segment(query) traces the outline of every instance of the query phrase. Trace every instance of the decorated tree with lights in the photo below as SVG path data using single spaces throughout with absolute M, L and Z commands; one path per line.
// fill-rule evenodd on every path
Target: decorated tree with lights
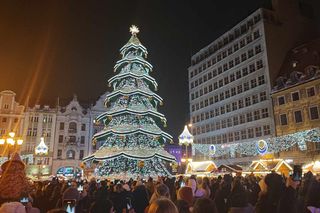
M 114 71 L 116 75 L 109 79 L 109 85 L 114 90 L 107 95 L 105 100 L 106 112 L 100 115 L 96 118 L 95 122 L 101 122 L 105 125 L 104 129 L 93 136 L 93 143 L 99 143 L 103 145 L 92 155 L 85 158 L 84 162 L 97 162 L 97 172 L 99 176 L 105 176 L 117 178 L 125 178 L 141 176 L 149 176 L 153 177 L 160 176 L 170 176 L 169 165 L 175 161 L 175 158 L 163 149 L 164 143 L 172 141 L 172 137 L 161 130 L 161 126 L 166 126 L 166 117 L 157 111 L 157 107 L 163 103 L 162 98 L 155 93 L 158 86 L 154 78 L 149 75 L 153 68 L 151 64 L 146 61 L 147 55 L 147 49 L 142 45 L 137 36 L 139 29 L 134 25 L 129 29 L 132 35 L 128 42 L 120 49 L 121 58 L 114 67 Z

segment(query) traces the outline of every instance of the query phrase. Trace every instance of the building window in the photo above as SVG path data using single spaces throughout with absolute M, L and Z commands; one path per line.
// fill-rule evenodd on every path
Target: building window
M 245 115 L 240 115 L 240 124 L 241 124 L 245 123 Z
M 248 58 L 254 57 L 253 56 L 254 54 L 253 49 L 249 49 L 251 50 L 248 50 Z
M 238 103 L 239 110 L 240 109 L 244 107 L 244 105 L 243 100 L 239 100 Z
M 255 53 L 257 54 L 261 52 L 261 45 L 257 45 L 255 48 Z
M 69 123 L 69 127 L 68 131 L 71 133 L 76 133 L 77 131 L 77 126 L 76 122 L 71 122 Z
M 62 150 L 60 148 L 57 153 L 57 158 L 60 159 L 61 159 L 62 155 Z
M 81 131 L 86 131 L 86 124 L 82 124 L 81 127 Z
M 253 128 L 248 128 L 248 138 L 253 138 L 254 136 L 254 132 Z
M 248 75 L 248 68 L 246 67 L 245 66 L 242 70 L 242 75 L 244 76 Z
M 231 88 L 231 96 L 235 96 L 236 94 L 236 88 Z
M 261 137 L 262 135 L 262 131 L 261 127 L 256 127 L 255 130 L 256 137 Z
M 251 122 L 253 120 L 252 115 L 252 113 L 250 112 L 248 113 L 247 114 L 247 122 Z
M 9 109 L 9 105 L 8 104 L 4 104 L 4 109 Z
M 245 97 L 245 103 L 246 107 L 250 106 L 251 104 L 251 97 L 247 97 L 246 99 Z
M 252 73 L 255 71 L 255 64 L 250 64 L 249 67 L 249 72 Z
M 263 67 L 263 63 L 262 60 L 260 60 L 256 62 L 257 69 L 261 69 Z
M 260 102 L 261 102 L 267 99 L 266 96 L 266 92 L 261 92 L 260 95 Z
M 307 88 L 307 96 L 310 97 L 315 96 L 315 91 L 314 87 L 310 87 L 312 88 Z
M 314 120 L 319 119 L 319 114 L 318 107 L 316 106 L 312 107 L 309 108 L 310 112 L 310 120 Z
M 234 132 L 234 135 L 235 141 L 239 141 L 240 139 L 240 132 Z
M 63 135 L 59 135 L 58 141 L 59 143 L 63 143 Z
M 246 131 L 247 130 L 241 130 L 241 139 L 243 140 L 247 138 Z
M 68 150 L 66 153 L 67 160 L 68 159 L 75 159 L 75 151 L 71 150 Z
M 288 123 L 287 119 L 287 115 L 285 114 L 281 114 L 280 117 L 280 124 L 283 125 L 287 125 Z
M 242 85 L 238 85 L 237 88 L 237 92 L 238 94 L 242 93 Z
M 278 104 L 281 105 L 285 104 L 285 96 L 280 96 L 282 97 L 278 97 Z
M 290 95 L 292 95 L 292 101 L 296 101 L 300 99 L 299 94 L 299 92 L 294 92 Z
M 80 141 L 81 144 L 85 144 L 85 136 L 81 136 Z
M 259 120 L 260 118 L 260 110 L 256 110 L 255 112 L 254 110 L 254 120 Z
M 239 44 L 237 42 L 234 46 L 234 51 L 237 51 L 239 48 Z
M 263 109 L 261 110 L 262 118 L 266 118 L 269 117 L 268 110 L 268 108 Z
M 252 79 L 251 82 L 251 88 L 255 88 L 257 86 L 257 82 L 256 79 Z M 259 83 L 259 85 L 260 85 L 260 84 Z
M 2 122 L 4 123 L 7 122 L 7 118 L 3 117 L 5 118 L 2 118 Z
M 253 95 L 252 98 L 252 103 L 255 104 L 259 102 L 257 93 L 256 95 Z
M 84 156 L 84 150 L 80 150 L 79 159 L 82 160 Z
M 242 62 L 246 60 L 247 58 L 247 54 L 245 53 L 244 52 L 241 56 L 241 60 Z
M 237 102 L 233 102 L 232 105 L 232 109 L 233 111 L 237 110 Z
M 266 126 L 263 126 L 264 135 L 270 135 L 271 134 L 270 127 L 269 125 L 264 125 Z
M 295 120 L 296 123 L 301 123 L 302 121 L 302 113 L 299 109 L 299 111 L 296 111 L 294 112 Z
M 250 90 L 249 89 L 249 82 L 245 82 L 244 85 L 243 89 L 244 87 L 244 91 Z
M 239 69 L 236 73 L 236 79 L 240 79 L 241 77 L 241 71 Z
M 263 74 L 262 76 L 259 76 L 258 79 L 258 84 L 261 85 L 265 83 L 265 79 Z
M 238 116 L 234 116 L 236 117 L 233 117 L 233 125 L 235 126 L 239 124 L 239 121 Z
M 228 140 L 229 142 L 233 142 L 234 139 L 233 134 L 232 132 L 228 134 Z
M 62 122 L 60 122 L 59 130 L 64 130 L 64 123 Z

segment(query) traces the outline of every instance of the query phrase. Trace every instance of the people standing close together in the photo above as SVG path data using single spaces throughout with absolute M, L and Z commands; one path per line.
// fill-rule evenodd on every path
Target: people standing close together
M 146 180 L 141 179 L 125 181 L 121 180 L 97 180 L 93 178 L 88 182 L 84 180 L 60 180 L 54 177 L 51 181 L 31 182 L 26 178 L 24 165 L 18 155 L 1 165 L 2 173 L 0 179 L 0 213 L 64 213 L 71 208 L 76 213 L 255 213 L 320 213 L 320 182 L 318 177 L 309 172 L 305 174 L 301 182 L 293 180 L 289 177 L 285 177 L 275 173 L 268 174 L 264 177 L 258 177 L 251 175 L 245 177 L 226 175 L 213 178 L 195 176 L 172 178 L 160 177 L 156 180 L 150 178 Z

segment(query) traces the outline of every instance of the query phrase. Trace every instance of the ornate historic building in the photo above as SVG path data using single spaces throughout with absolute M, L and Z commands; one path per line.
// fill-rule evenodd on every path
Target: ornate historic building
M 281 69 L 280 75 L 277 79 L 272 94 L 276 132 L 277 137 L 293 133 L 311 130 L 320 127 L 320 38 L 299 46 L 289 51 Z M 320 157 L 320 143 L 308 142 L 307 140 L 307 150 L 301 151 L 297 145 L 293 146 L 286 152 L 280 152 L 280 157 L 293 159 L 295 163 L 305 163 Z
M 16 100 L 16 95 L 13 91 L 7 90 L 0 92 L 0 138 L 7 137 L 9 133 L 11 131 L 15 132 L 17 137 L 22 137 L 23 135 L 24 112 L 25 107 L 19 104 Z M 13 151 L 11 147 L 7 147 L 6 144 L 1 144 L 0 147 L 0 156 L 6 156 L 8 155 L 8 151 Z

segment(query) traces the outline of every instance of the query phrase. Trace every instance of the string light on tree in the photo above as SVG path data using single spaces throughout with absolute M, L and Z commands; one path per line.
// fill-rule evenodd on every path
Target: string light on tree
M 98 162 L 96 173 L 100 176 L 117 177 L 121 179 L 140 176 L 171 176 L 170 170 L 168 170 L 170 163 L 175 162 L 175 158 L 163 149 L 163 145 L 167 142 L 172 141 L 172 136 L 162 130 L 160 127 L 166 127 L 166 120 L 165 116 L 157 111 L 158 104 L 163 102 L 162 98 L 154 92 L 158 86 L 154 78 L 149 75 L 153 68 L 151 64 L 146 61 L 147 49 L 142 45 L 137 36 L 139 30 L 137 26 L 133 25 L 129 29 L 132 35 L 128 42 L 120 50 L 122 57 L 116 64 L 114 68 L 116 75 L 109 79 L 108 83 L 114 90 L 106 96 L 105 106 L 109 106 L 105 112 L 98 116 L 95 120 L 104 124 L 105 128 L 93 136 L 93 140 L 103 145 L 92 155 L 84 158 L 84 162 Z

